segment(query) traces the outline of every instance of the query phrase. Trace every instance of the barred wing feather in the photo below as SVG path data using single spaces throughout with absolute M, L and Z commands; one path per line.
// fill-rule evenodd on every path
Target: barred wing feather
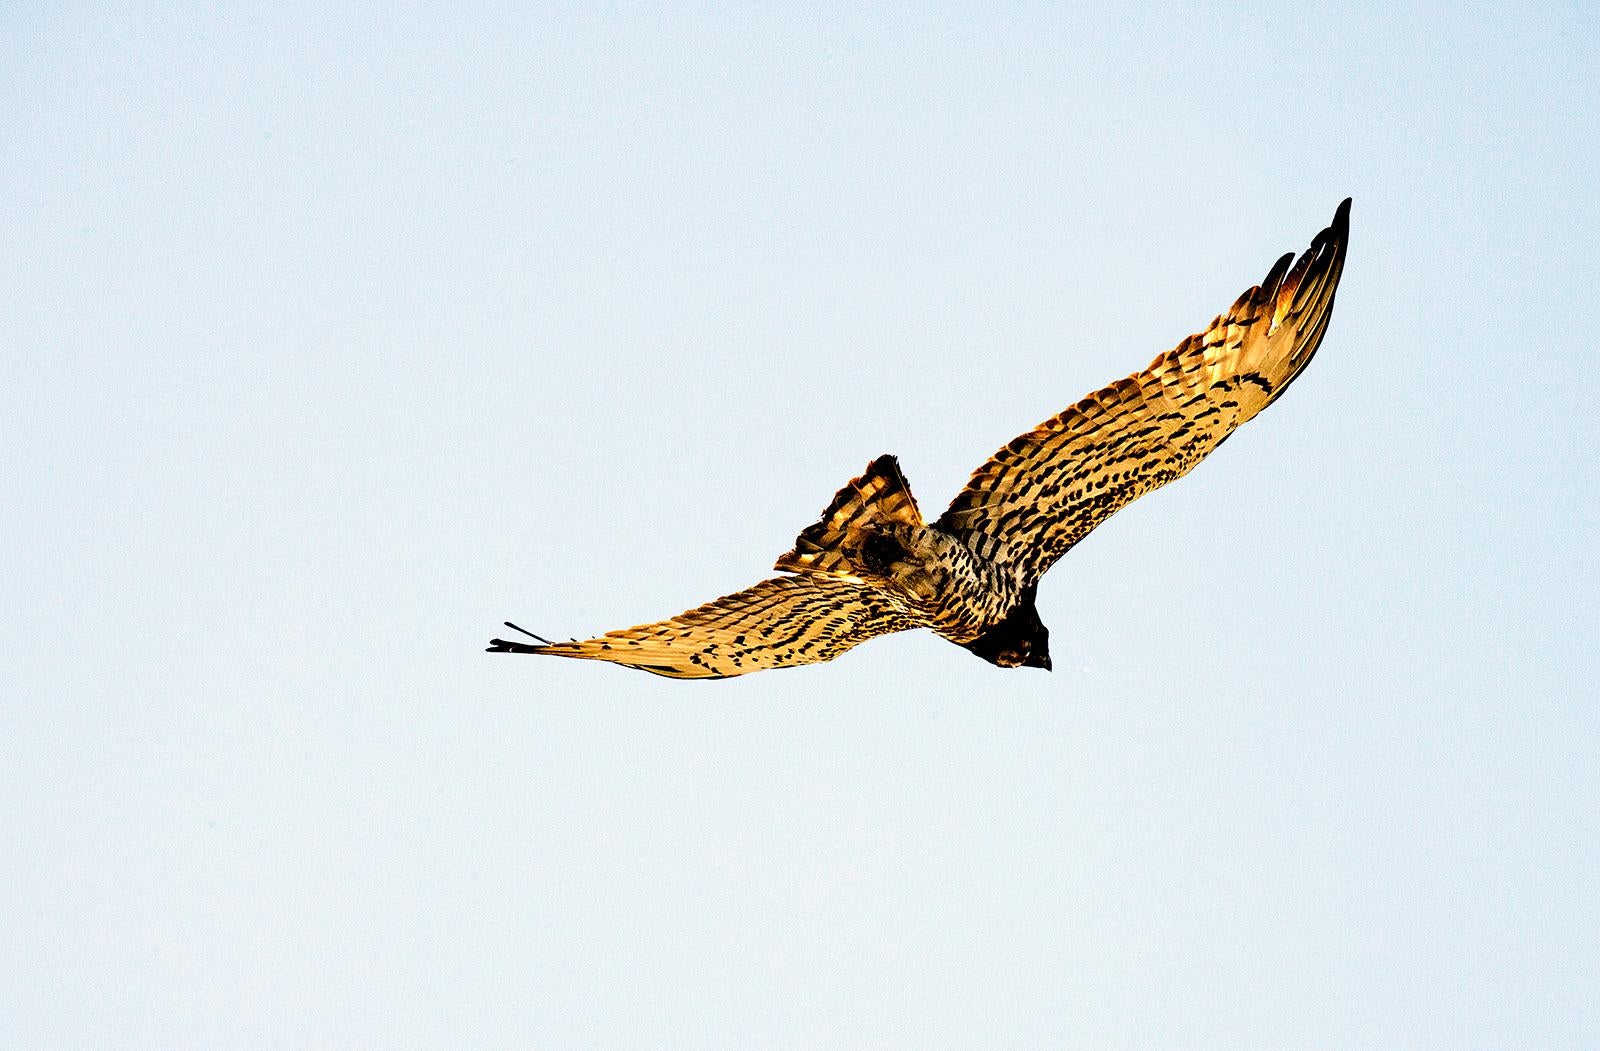
M 924 622 L 873 587 L 826 575 L 775 577 L 658 623 L 642 625 L 583 641 L 535 645 L 496 639 L 490 643 L 490 652 L 534 652 L 558 656 L 606 661 L 674 678 L 723 678 L 767 669 L 825 662 L 876 636 L 923 626 Z
M 1009 443 L 978 469 L 938 522 L 939 527 L 968 541 L 978 553 L 1008 566 L 1025 584 L 1034 582 L 1087 533 L 1127 503 L 1185 474 L 1244 423 L 1282 394 L 1315 354 L 1328 325 L 1347 250 L 1349 199 L 1296 263 L 1292 254 L 1280 258 L 1260 285 L 1249 289 L 1202 333 L 1192 335 L 1141 372 L 1115 382 Z

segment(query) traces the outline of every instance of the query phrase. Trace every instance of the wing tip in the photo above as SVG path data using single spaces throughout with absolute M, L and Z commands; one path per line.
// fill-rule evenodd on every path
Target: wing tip
M 1353 198 L 1347 197 L 1340 202 L 1329 225 L 1314 236 L 1308 249 L 1297 258 L 1294 252 L 1285 253 L 1277 259 L 1259 285 L 1241 296 L 1241 300 L 1249 299 L 1254 294 L 1257 302 L 1271 302 L 1276 298 L 1285 279 L 1298 286 L 1292 271 L 1308 270 L 1324 248 L 1332 247 L 1334 254 L 1342 254 L 1348 242 L 1349 216 Z M 1303 273 L 1295 276 L 1303 278 Z
M 1349 216 L 1352 204 L 1353 198 L 1348 196 L 1338 205 L 1330 228 L 1339 233 L 1347 233 L 1349 225 Z
M 1313 238 L 1307 254 L 1318 254 L 1324 249 L 1331 247 L 1334 253 L 1342 253 L 1348 244 L 1349 232 L 1349 214 L 1353 198 L 1346 197 L 1338 206 L 1330 223 Z
M 497 638 L 492 638 L 486 648 L 485 652 L 496 653 L 537 653 L 544 652 L 546 647 L 526 644 Z
M 590 652 L 584 649 L 584 643 L 576 641 L 535 645 L 493 638 L 484 652 L 501 653 L 518 653 L 539 654 L 568 657 L 606 659 L 599 654 Z

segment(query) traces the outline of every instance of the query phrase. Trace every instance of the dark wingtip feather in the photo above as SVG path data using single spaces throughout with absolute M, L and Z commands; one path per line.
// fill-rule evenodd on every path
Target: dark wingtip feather
M 484 652 L 499 653 L 538 653 L 544 650 L 544 646 L 536 646 L 494 638 Z
M 1352 197 L 1346 197 L 1337 208 L 1331 227 L 1336 233 L 1342 234 L 1348 232 L 1349 220 L 1349 215 L 1352 203 Z
M 1277 260 L 1259 285 L 1261 292 L 1261 301 L 1269 301 L 1276 293 L 1278 286 L 1295 260 L 1295 254 L 1291 253 L 1286 253 Z

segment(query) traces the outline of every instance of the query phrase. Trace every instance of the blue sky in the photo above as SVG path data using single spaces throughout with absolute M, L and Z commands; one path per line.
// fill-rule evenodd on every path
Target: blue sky
M 1595 713 L 1598 505 L 1589 376 L 1595 365 L 1600 87 L 1595 20 L 1579 6 L 1062 7 L 1059 5 L 12 5 L 0 18 L 0 449 L 6 697 L 3 706 L 0 1034 L 13 1046 L 1180 1046 L 1585 1047 L 1600 1041 L 1600 734 Z M 1056 671 L 1002 672 L 923 632 L 878 640 L 827 666 L 682 684 L 586 663 L 483 655 L 501 619 L 579 637 L 664 616 L 756 581 L 841 484 L 877 453 L 895 452 L 925 509 L 937 509 L 998 444 L 1177 343 L 1313 234 L 1353 195 L 1352 250 L 1327 342 L 1294 390 L 1187 478 L 1125 510 L 1071 553 L 1040 587 Z

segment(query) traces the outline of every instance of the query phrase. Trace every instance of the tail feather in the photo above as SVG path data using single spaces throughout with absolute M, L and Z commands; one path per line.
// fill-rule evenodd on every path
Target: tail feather
M 873 536 L 883 537 L 906 533 L 921 528 L 924 520 L 894 456 L 885 454 L 870 462 L 863 474 L 839 490 L 818 521 L 798 535 L 794 549 L 777 559 L 775 569 L 793 572 L 825 573 L 853 578 L 863 566 L 863 548 Z M 865 559 L 869 570 L 872 558 Z

